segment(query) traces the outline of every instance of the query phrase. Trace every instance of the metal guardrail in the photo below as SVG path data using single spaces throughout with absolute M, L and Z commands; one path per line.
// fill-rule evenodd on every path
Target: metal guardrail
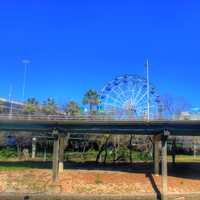
M 90 114 L 84 115 L 77 115 L 73 116 L 61 115 L 33 115 L 15 114 L 0 114 L 0 119 L 11 120 L 37 120 L 56 121 L 64 121 L 75 120 L 96 121 L 118 121 L 146 121 L 148 120 L 143 118 L 139 119 L 140 118 L 135 119 L 128 117 L 119 118 L 119 116 L 117 116 L 110 114 L 106 114 L 88 115 Z M 157 120 L 156 118 L 155 120 Z
M 86 119 L 86 117 L 80 116 L 74 117 L 70 116 L 69 118 L 69 116 L 55 115 L 26 115 L 12 114 L 4 115 L 6 114 L 2 115 L 1 113 L 0 118 L 1 119 L 8 119 L 25 120 L 48 120 L 52 121 L 69 120 Z
M 111 113 L 102 113 L 94 115 L 92 114 L 70 116 L 66 115 L 34 115 L 36 114 L 30 115 L 20 114 L 16 114 L 12 113 L 14 114 L 0 114 L 0 120 L 36 120 L 55 121 L 71 121 L 75 120 L 84 121 L 148 121 L 147 119 L 143 118 L 137 118 L 137 119 L 124 116 L 121 118 L 118 116 L 114 115 Z M 150 120 L 151 121 L 161 121 L 165 120 L 172 121 L 186 121 L 183 119 L 175 119 L 177 120 L 169 119 L 161 119 L 155 118 Z M 186 120 L 189 121 L 191 120 Z

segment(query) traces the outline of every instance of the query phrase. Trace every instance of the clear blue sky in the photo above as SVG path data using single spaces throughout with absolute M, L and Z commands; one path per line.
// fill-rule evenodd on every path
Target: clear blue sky
M 144 64 L 147 57 L 151 63 L 150 73 L 151 81 L 161 94 L 169 93 L 179 96 L 184 96 L 194 106 L 200 106 L 200 55 L 200 12 L 200 3 L 194 0 L 188 1 L 180 0 L 158 1 L 144 1 L 110 0 L 93 1 L 75 0 L 71 1 L 63 0 L 7 0 L 0 3 L 0 59 L 1 73 L 0 96 L 7 97 L 10 82 L 14 85 L 14 98 L 22 99 L 23 66 L 21 60 L 25 58 L 32 60 L 28 71 L 26 97 L 34 96 L 41 100 L 49 96 L 54 96 L 58 102 L 63 102 L 73 98 L 80 102 L 85 91 L 90 88 L 100 90 L 106 82 L 121 74 L 137 74 L 145 76 Z

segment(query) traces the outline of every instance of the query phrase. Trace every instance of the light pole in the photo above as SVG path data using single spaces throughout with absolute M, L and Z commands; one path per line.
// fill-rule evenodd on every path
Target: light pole
M 150 90 L 149 75 L 149 63 L 147 58 L 146 65 L 145 64 L 146 68 L 147 83 L 147 119 L 149 122 L 150 118 Z
M 26 82 L 27 68 L 29 63 L 30 65 L 30 60 L 28 60 L 24 59 L 25 60 L 22 60 L 23 65 L 24 63 L 24 76 L 22 90 L 22 101 L 24 101 L 25 93 L 26 86 Z

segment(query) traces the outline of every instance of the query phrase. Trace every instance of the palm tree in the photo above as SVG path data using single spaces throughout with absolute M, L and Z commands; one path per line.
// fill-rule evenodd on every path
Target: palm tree
M 83 100 L 83 104 L 85 105 L 89 105 L 90 110 L 90 114 L 93 110 L 93 107 L 98 105 L 100 102 L 98 93 L 94 90 L 90 89 L 91 90 L 88 90 L 84 96 Z
M 42 109 L 45 114 L 52 115 L 57 113 L 58 111 L 58 109 L 55 101 L 54 98 L 50 97 L 43 103 L 43 108 Z
M 38 110 L 39 112 L 39 105 L 38 101 L 34 98 L 29 98 L 25 104 L 24 109 L 25 110 L 23 110 L 25 114 L 29 114 L 30 115 L 36 113 Z
M 64 109 L 67 114 L 67 115 L 72 116 L 74 116 L 80 114 L 80 108 L 78 104 L 74 101 L 70 101 L 70 103 L 69 101 L 65 107 L 65 109 Z

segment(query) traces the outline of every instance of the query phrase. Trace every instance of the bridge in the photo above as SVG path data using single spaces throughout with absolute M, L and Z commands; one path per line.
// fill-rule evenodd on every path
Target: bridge
M 159 163 L 161 159 L 162 168 L 161 172 L 162 178 L 162 199 L 165 200 L 167 199 L 167 140 L 170 135 L 177 136 L 200 136 L 200 120 L 150 120 L 152 121 L 144 120 L 136 120 L 130 119 L 116 120 L 106 116 L 78 116 L 74 117 L 62 116 L 48 116 L 14 115 L 0 115 L 0 131 L 23 131 L 41 133 L 46 134 L 50 134 L 54 137 L 53 160 L 53 181 L 58 180 L 59 176 L 59 171 L 62 171 L 63 165 L 64 141 L 64 136 L 71 134 L 69 133 L 96 134 L 136 134 L 153 136 L 154 150 L 154 174 L 160 174 L 159 169 Z M 161 155 L 160 157 L 160 145 L 161 147 Z
M 170 132 L 170 135 L 179 136 L 200 136 L 200 120 L 145 120 L 123 119 L 122 120 L 116 119 L 111 119 L 110 117 L 102 116 L 79 116 L 71 117 L 56 115 L 43 116 L 27 115 L 0 115 L 0 131 L 16 131 L 37 132 L 50 133 L 54 130 L 57 130 L 60 134 L 77 133 L 113 134 L 127 134 L 150 135 L 157 135 L 162 133 L 166 130 Z

